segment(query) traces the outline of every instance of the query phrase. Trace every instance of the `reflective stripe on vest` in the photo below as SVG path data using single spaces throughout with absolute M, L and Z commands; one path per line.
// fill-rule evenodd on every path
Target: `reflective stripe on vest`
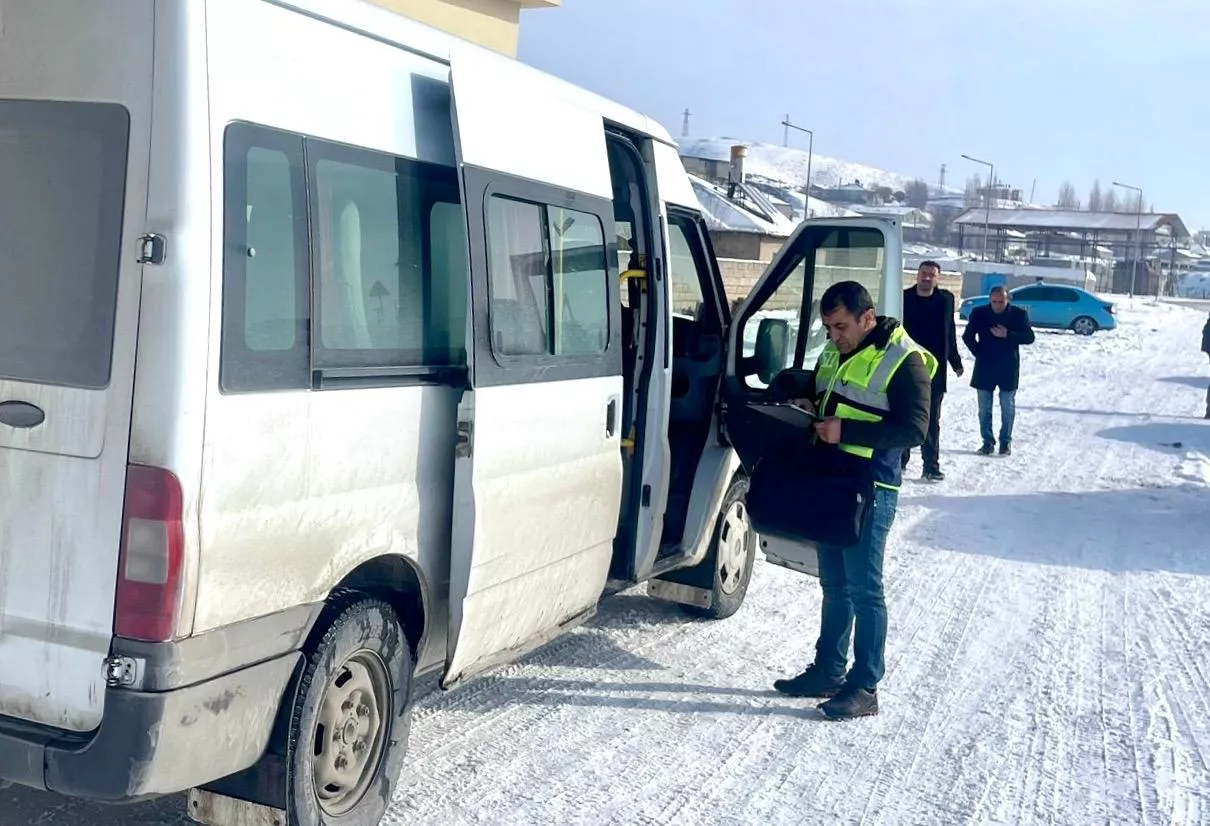
M 936 375 L 939 364 L 934 356 L 911 339 L 901 326 L 892 333 L 887 346 L 881 350 L 871 345 L 866 346 L 841 365 L 839 352 L 830 340 L 821 355 L 816 373 L 817 388 L 823 381 L 828 384 L 820 408 L 824 411 L 833 395 L 837 397 L 836 416 L 843 420 L 880 422 L 884 416 L 854 407 L 848 402 L 885 413 L 890 409 L 887 389 L 896 372 L 912 352 L 920 353 L 928 369 L 930 379 Z M 875 451 L 870 447 L 842 442 L 839 446 L 842 451 L 867 459 L 873 458 Z

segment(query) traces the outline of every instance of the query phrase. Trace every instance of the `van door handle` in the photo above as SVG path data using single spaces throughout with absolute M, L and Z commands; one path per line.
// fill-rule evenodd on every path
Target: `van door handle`
M 28 429 L 40 426 L 44 422 L 46 417 L 44 411 L 36 405 L 21 401 L 11 400 L 0 403 L 0 423 L 16 429 Z
M 619 398 L 613 397 L 607 402 L 606 409 L 606 421 L 605 426 L 607 439 L 612 440 L 619 434 L 619 425 L 618 421 L 620 408 Z

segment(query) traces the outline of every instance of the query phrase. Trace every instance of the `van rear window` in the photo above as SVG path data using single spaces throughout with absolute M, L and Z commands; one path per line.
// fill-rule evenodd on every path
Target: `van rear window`
M 104 388 L 109 384 L 118 280 L 130 115 L 123 106 L 112 104 L 47 102 L 0 100 L 0 378 L 90 389 Z

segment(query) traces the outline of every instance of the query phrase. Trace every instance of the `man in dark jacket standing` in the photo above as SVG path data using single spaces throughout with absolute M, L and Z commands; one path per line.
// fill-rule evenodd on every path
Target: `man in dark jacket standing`
M 982 445 L 979 451 L 981 455 L 991 455 L 995 448 L 992 424 L 993 394 L 998 387 L 1001 412 L 1000 455 L 1010 455 L 1015 414 L 1015 396 L 1019 383 L 1020 362 L 1019 347 L 1036 341 L 1026 310 L 1010 305 L 1008 290 L 1000 285 L 991 290 L 989 305 L 976 307 L 971 313 L 962 339 L 976 359 L 971 384 L 977 391 Z
M 964 372 L 955 326 L 955 298 L 952 293 L 937 286 L 941 271 L 940 265 L 933 261 L 925 261 L 919 266 L 915 286 L 905 290 L 903 302 L 903 326 L 912 339 L 934 355 L 940 366 L 932 382 L 930 422 L 927 436 L 921 448 L 923 460 L 923 477 L 930 481 L 940 481 L 944 479 L 939 460 L 940 417 L 943 398 L 947 388 L 946 362 L 960 378 Z M 911 452 L 908 448 L 902 456 L 905 469 Z

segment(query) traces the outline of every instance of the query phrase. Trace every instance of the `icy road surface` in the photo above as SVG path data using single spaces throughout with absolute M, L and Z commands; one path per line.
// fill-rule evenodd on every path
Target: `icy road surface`
M 1123 329 L 1088 339 L 1044 332 L 1026 353 L 1013 457 L 979 458 L 974 392 L 954 379 L 943 417 L 946 483 L 907 483 L 885 566 L 891 624 L 880 718 L 848 723 L 822 723 L 810 703 L 778 697 L 768 687 L 774 678 L 795 673 L 809 661 L 818 620 L 817 582 L 761 563 L 742 613 L 722 623 L 688 622 L 676 608 L 626 594 L 605 604 L 598 619 L 525 660 L 451 694 L 430 694 L 418 702 L 407 773 L 386 823 L 464 824 L 1135 823 L 1210 824 L 1210 423 L 1202 420 L 1208 361 L 1197 351 L 1206 311 L 1141 304 L 1123 310 Z M 183 824 L 180 799 L 115 811 L 10 789 L 0 793 L 0 826 Z

